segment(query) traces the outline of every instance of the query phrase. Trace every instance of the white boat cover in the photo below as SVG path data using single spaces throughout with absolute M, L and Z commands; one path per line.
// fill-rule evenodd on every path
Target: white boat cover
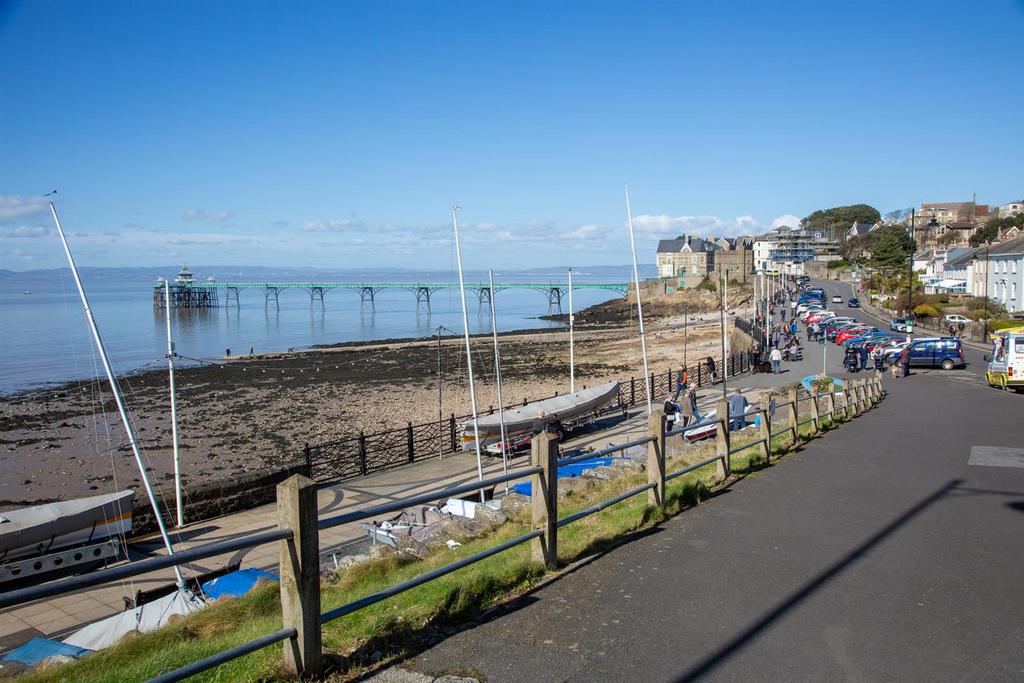
M 173 616 L 190 614 L 205 607 L 205 602 L 200 598 L 187 591 L 179 590 L 173 593 L 136 608 L 122 612 L 84 627 L 62 641 L 66 644 L 91 650 L 99 650 L 115 644 L 128 633 L 137 632 L 146 633 L 166 625 Z
M 501 416 L 497 413 L 478 418 L 481 442 L 500 438 L 500 419 L 503 415 L 507 434 L 514 434 L 529 430 L 539 411 L 543 410 L 548 415 L 557 415 L 563 422 L 595 411 L 613 402 L 618 397 L 619 383 L 614 381 L 570 394 L 561 395 L 504 411 Z M 469 420 L 463 424 L 463 447 L 467 449 L 474 447 L 473 421 Z
M 119 492 L 27 507 L 0 513 L 0 556 L 14 557 L 42 543 L 53 549 L 72 544 L 100 540 L 124 531 L 125 521 L 129 531 L 134 495 L 132 489 Z

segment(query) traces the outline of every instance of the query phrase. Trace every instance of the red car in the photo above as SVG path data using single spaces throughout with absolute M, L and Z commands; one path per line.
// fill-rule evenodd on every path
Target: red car
M 837 344 L 841 344 L 848 339 L 858 337 L 867 332 L 876 331 L 876 329 L 872 327 L 860 327 L 858 328 L 852 328 L 841 331 L 836 337 L 835 342 Z
M 835 316 L 832 314 L 824 312 L 818 312 L 805 317 L 804 322 L 809 325 L 828 319 Z

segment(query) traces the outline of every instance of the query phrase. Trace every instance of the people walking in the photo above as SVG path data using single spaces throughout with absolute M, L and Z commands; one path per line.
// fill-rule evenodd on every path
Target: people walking
M 782 353 L 777 346 L 771 350 L 769 358 L 771 362 L 772 370 L 772 374 L 780 374 L 781 370 Z
M 711 380 L 714 384 L 717 380 L 717 372 L 716 365 L 714 360 L 710 355 L 706 359 L 706 363 Z
M 907 377 L 910 373 L 909 369 L 910 365 L 910 346 L 908 345 L 900 352 L 899 361 L 901 369 L 901 377 Z

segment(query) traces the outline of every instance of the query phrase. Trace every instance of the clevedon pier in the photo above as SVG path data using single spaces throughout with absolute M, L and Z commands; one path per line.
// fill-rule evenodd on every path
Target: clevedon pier
M 196 282 L 188 269 L 183 267 L 177 278 L 168 284 L 169 305 L 174 308 L 208 308 L 233 305 L 239 307 L 242 290 L 255 290 L 263 294 L 265 306 L 278 306 L 281 293 L 288 290 L 302 290 L 308 295 L 311 306 L 324 306 L 325 295 L 330 290 L 346 290 L 358 292 L 362 309 L 375 310 L 375 298 L 378 293 L 385 290 L 407 290 L 415 296 L 417 311 L 430 311 L 431 297 L 436 291 L 459 288 L 458 283 L 430 282 Z M 532 290 L 546 296 L 548 313 L 561 313 L 563 297 L 568 296 L 568 282 L 509 282 L 495 283 L 493 290 Z M 625 296 L 630 286 L 627 282 L 593 283 L 573 281 L 573 291 L 588 290 L 614 291 Z M 466 289 L 475 293 L 481 306 L 490 302 L 492 290 L 487 283 L 466 283 Z M 164 280 L 159 280 L 153 290 L 154 307 L 162 308 L 168 304 Z

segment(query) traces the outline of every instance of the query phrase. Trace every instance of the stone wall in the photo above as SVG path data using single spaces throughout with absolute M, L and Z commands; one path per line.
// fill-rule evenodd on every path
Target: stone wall
M 295 474 L 309 475 L 306 463 L 297 463 L 287 467 L 253 471 L 228 479 L 217 479 L 185 489 L 185 521 L 190 523 L 252 508 L 276 501 L 276 485 Z M 135 534 L 157 530 L 157 525 L 144 490 L 139 489 L 136 493 L 132 527 Z M 164 511 L 164 520 L 168 527 L 173 527 L 176 513 L 173 489 L 165 489 L 157 494 L 157 498 Z

